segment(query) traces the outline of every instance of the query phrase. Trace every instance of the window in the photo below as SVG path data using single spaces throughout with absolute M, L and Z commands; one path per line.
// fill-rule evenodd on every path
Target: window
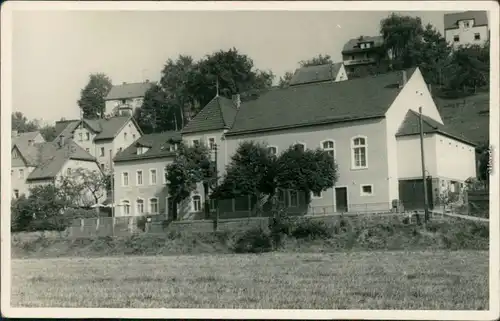
M 373 195 L 373 185 L 361 185 L 361 196 L 369 196 Z
M 132 136 L 133 141 L 135 141 L 136 137 L 135 133 L 134 135 L 133 133 Z
M 164 167 L 163 172 L 163 184 L 166 184 L 167 182 L 166 175 L 167 177 L 167 167 Z
M 105 171 L 103 170 L 105 170 L 105 165 L 106 164 L 102 163 L 100 165 L 101 170 Z
M 192 145 L 195 146 L 199 146 L 199 140 L 192 140 Z
M 156 198 L 151 198 L 149 201 L 149 205 L 151 215 L 152 214 L 157 214 L 158 212 L 158 199 Z
M 70 174 L 71 176 L 72 170 L 71 168 L 67 168 L 67 173 L 68 177 Z
M 122 99 L 121 102 L 122 104 L 126 104 L 126 99 Z
M 152 185 L 156 185 L 157 183 L 157 170 L 155 169 L 150 169 L 150 184 Z
M 127 138 L 127 133 L 124 133 L 124 139 L 126 142 Z
M 299 195 L 297 191 L 291 190 L 290 192 L 289 190 L 290 206 L 293 207 L 297 207 L 299 204 Z
M 83 141 L 83 133 L 79 133 L 79 140 L 80 142 Z
M 137 205 L 137 213 L 140 215 L 144 213 L 144 200 L 140 199 L 137 199 L 136 203 Z
M 317 192 L 312 192 L 312 198 L 313 198 L 317 199 L 322 198 L 322 192 L 316 193 Z
M 216 145 L 215 142 L 215 138 L 208 138 L 208 143 L 210 150 L 215 150 Z
M 296 143 L 294 146 L 295 148 L 299 150 L 304 151 L 306 147 L 305 144 L 301 143 Z
M 102 147 L 100 149 L 100 155 L 101 157 L 105 156 L 105 149 L 106 148 Z
M 122 186 L 128 186 L 129 184 L 129 173 L 127 172 L 123 172 L 122 175 Z
M 138 185 L 143 185 L 143 174 L 142 170 L 138 170 L 136 173 L 137 186 Z
M 366 138 L 364 137 L 356 137 L 352 139 L 352 168 L 354 169 L 358 169 L 367 168 L 367 145 Z
M 481 39 L 480 34 L 481 33 L 475 33 L 474 36 L 474 40 L 480 40 Z
M 351 60 L 355 60 L 355 56 L 351 56 Z
M 278 194 L 278 201 L 280 204 L 284 204 L 285 200 L 285 191 L 281 189 L 279 189 Z
M 464 27 L 467 28 L 471 27 L 470 26 L 470 25 L 469 21 L 465 21 L 464 23 Z
M 122 212 L 124 216 L 129 216 L 130 214 L 130 202 L 127 200 L 123 200 L 122 203 Z
M 334 146 L 334 142 L 332 140 L 329 140 L 322 142 L 322 146 L 323 150 L 325 150 L 331 157 L 335 158 Z
M 32 146 L 34 142 L 32 141 L 34 140 L 28 140 L 28 146 Z
M 15 151 L 14 150 L 13 157 L 15 159 L 19 158 L 18 157 L 18 153 Z
M 90 139 L 90 133 L 88 132 L 86 132 L 86 140 L 89 141 Z
M 177 150 L 177 144 L 173 144 L 169 146 L 170 153 L 171 152 L 173 152 Z
M 19 179 L 24 179 L 24 170 L 23 169 L 19 169 Z
M 193 211 L 196 212 L 200 212 L 201 210 L 201 200 L 200 196 L 197 195 L 192 197 L 193 207 Z
M 269 154 L 272 156 L 276 156 L 277 154 L 277 147 L 273 146 L 269 146 L 268 149 Z
M 16 199 L 19 198 L 19 190 L 18 189 L 14 189 L 14 194 Z
M 454 39 L 454 42 L 459 42 L 460 40 L 458 35 L 455 35 L 453 39 Z
M 86 152 L 90 153 L 90 148 L 86 148 L 86 150 L 85 148 Z

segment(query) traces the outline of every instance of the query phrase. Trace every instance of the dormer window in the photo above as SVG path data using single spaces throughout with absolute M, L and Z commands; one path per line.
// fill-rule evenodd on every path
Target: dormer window
M 140 146 L 138 146 L 137 149 L 137 155 L 141 155 L 147 152 L 149 149 L 148 147 Z
M 178 148 L 178 144 L 172 144 L 169 146 L 169 150 L 172 152 L 176 151 Z

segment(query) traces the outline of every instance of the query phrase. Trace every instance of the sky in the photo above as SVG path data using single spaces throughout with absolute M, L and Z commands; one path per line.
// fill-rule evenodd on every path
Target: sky
M 215 51 L 236 47 L 240 53 L 247 54 L 254 62 L 255 67 L 262 70 L 272 70 L 278 79 L 287 71 L 295 71 L 299 61 L 321 54 L 330 54 L 334 61 L 341 61 L 341 51 L 344 44 L 353 37 L 378 35 L 380 20 L 390 15 L 388 11 L 347 12 L 331 11 L 312 12 L 282 11 L 227 12 L 117 11 L 14 11 L 13 15 L 12 44 L 12 110 L 22 112 L 30 119 L 39 119 L 44 123 L 53 123 L 62 118 L 70 119 L 79 117 L 78 101 L 81 89 L 87 84 L 90 73 L 101 72 L 107 74 L 115 85 L 124 82 L 139 82 L 148 79 L 152 81 L 159 80 L 162 67 L 169 58 L 175 59 L 180 54 L 186 54 L 198 59 Z M 433 11 L 397 12 L 420 17 L 424 24 L 431 23 L 443 34 L 443 12 Z

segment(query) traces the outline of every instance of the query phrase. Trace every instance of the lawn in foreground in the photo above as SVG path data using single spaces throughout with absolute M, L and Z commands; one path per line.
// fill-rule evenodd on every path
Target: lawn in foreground
M 481 310 L 488 309 L 488 255 L 487 251 L 421 252 L 400 252 L 363 252 L 316 254 L 294 253 L 273 253 L 258 255 L 222 255 L 98 258 L 26 259 L 12 260 L 12 306 L 19 307 L 184 308 L 311 309 L 392 309 Z

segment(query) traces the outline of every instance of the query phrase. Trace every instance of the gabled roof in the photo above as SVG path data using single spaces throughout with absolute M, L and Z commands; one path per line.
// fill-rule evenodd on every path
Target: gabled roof
M 487 11 L 464 11 L 466 12 L 452 13 L 444 14 L 444 28 L 445 30 L 458 28 L 458 21 L 463 20 L 474 19 L 474 26 L 487 26 L 488 22 Z
M 472 142 L 463 135 L 448 126 L 444 125 L 425 115 L 422 115 L 423 133 L 427 134 L 434 133 L 438 133 L 444 136 L 452 138 L 472 146 L 475 146 L 476 144 Z M 396 137 L 416 135 L 420 135 L 420 124 L 419 126 L 420 118 L 420 114 L 413 110 L 409 110 L 406 115 L 401 125 L 396 134 Z
M 364 119 L 383 117 L 401 90 L 398 85 L 402 83 L 402 72 L 392 72 L 390 73 L 338 82 L 330 82 L 309 84 L 268 91 L 255 100 L 242 103 L 231 130 L 225 135 L 232 135 L 297 127 L 357 120 Z M 414 73 L 415 67 L 406 71 L 408 81 Z
M 126 161 L 146 159 L 166 157 L 171 157 L 175 156 L 175 151 L 170 151 L 171 142 L 181 142 L 181 136 L 180 132 L 168 131 L 168 132 L 148 134 L 141 137 L 134 143 L 116 155 L 113 162 L 122 162 Z M 149 150 L 143 154 L 137 155 L 137 148 L 141 146 L 149 147 Z
M 344 46 L 342 52 L 343 54 L 347 54 L 356 52 L 360 52 L 368 50 L 372 50 L 374 48 L 383 46 L 384 40 L 382 36 L 359 36 L 361 37 L 350 39 Z M 361 49 L 359 46 L 360 43 L 365 43 L 367 42 L 374 42 L 374 46 L 370 48 Z
M 108 94 L 104 100 L 115 100 L 133 98 L 144 97 L 147 90 L 153 86 L 154 82 L 145 82 L 141 83 L 125 83 L 121 85 L 117 85 L 113 86 Z
M 70 159 L 88 161 L 97 161 L 94 157 L 84 150 L 74 142 L 72 140 L 68 140 L 62 147 L 58 143 L 50 142 L 35 144 L 30 151 L 30 156 L 36 164 L 36 168 L 30 173 L 27 179 L 28 181 L 54 178 L 60 171 L 66 162 Z
M 35 138 L 39 135 L 41 135 L 39 131 L 32 131 L 34 132 L 29 132 L 17 133 L 17 135 L 11 137 L 11 147 L 12 147 L 17 143 L 25 144 L 27 145 L 30 141 L 34 142 Z
M 216 96 L 182 129 L 182 134 L 189 133 L 207 131 L 231 128 L 238 110 L 230 99 L 220 96 Z
M 318 82 L 331 81 L 335 81 L 338 73 L 343 64 L 344 63 L 338 62 L 340 63 L 327 64 L 311 66 L 303 67 L 296 70 L 289 84 L 291 86 Z
M 58 142 L 62 133 L 66 138 L 72 137 L 74 131 L 83 121 L 93 132 L 97 134 L 93 141 L 111 139 L 115 138 L 121 130 L 128 122 L 130 120 L 135 124 L 140 132 L 142 132 L 132 116 L 118 116 L 107 119 L 95 119 L 89 120 L 89 119 L 66 121 L 60 122 L 56 122 L 56 131 L 59 125 L 59 133 L 54 141 L 54 142 Z

